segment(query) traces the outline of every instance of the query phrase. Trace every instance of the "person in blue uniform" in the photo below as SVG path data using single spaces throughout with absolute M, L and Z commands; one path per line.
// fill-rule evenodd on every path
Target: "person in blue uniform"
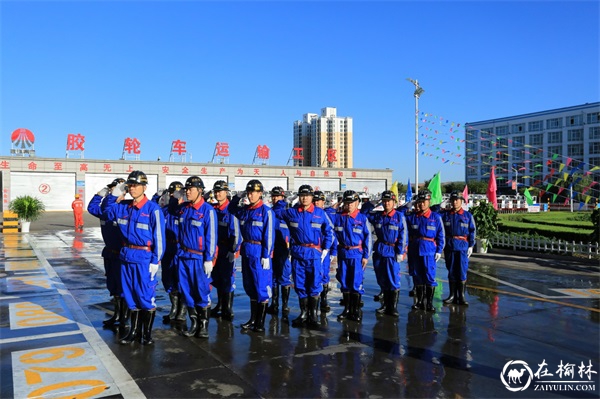
M 242 264 L 242 275 L 245 292 L 249 296 L 251 313 L 250 318 L 247 322 L 241 325 L 242 331 L 251 330 L 257 332 L 265 332 L 264 325 L 268 302 L 272 294 L 272 259 L 274 250 L 276 217 L 271 209 L 263 203 L 262 198 L 264 187 L 259 180 L 254 179 L 247 182 L 244 200 L 239 196 L 234 197 L 229 206 L 229 211 L 239 219 L 243 241 L 241 250 Z
M 323 258 L 322 265 L 322 278 L 321 282 L 322 286 L 320 297 L 319 307 L 323 316 L 324 315 L 331 310 L 328 300 L 331 260 L 337 256 L 337 240 L 334 233 L 333 237 L 333 241 L 328 254 Z M 314 190 L 313 202 L 315 206 L 324 210 L 326 214 L 332 213 L 336 213 L 336 209 L 332 208 L 325 208 L 325 204 L 326 198 L 323 192 L 319 190 Z
M 163 316 L 163 323 L 168 324 L 172 322 L 185 322 L 186 318 L 186 308 L 185 303 L 179 290 L 179 281 L 176 255 L 179 248 L 178 240 L 179 230 L 179 215 L 170 213 L 169 206 L 176 206 L 184 201 L 185 193 L 184 186 L 180 181 L 175 181 L 170 183 L 168 188 L 159 199 L 159 205 L 161 205 L 165 219 L 165 228 L 166 244 L 165 253 L 161 262 L 163 287 L 168 294 L 171 304 L 171 308 L 168 315 Z
M 364 272 L 372 249 L 370 225 L 365 215 L 359 212 L 358 208 L 360 199 L 358 194 L 352 190 L 346 190 L 343 195 L 343 209 L 341 213 L 333 213 L 329 214 L 334 225 L 334 229 L 338 242 L 338 265 L 336 277 L 341 286 L 344 305 L 344 311 L 338 315 L 338 319 L 348 319 L 361 322 L 362 318 L 361 299 L 364 292 L 363 286 Z
M 396 195 L 388 190 L 381 193 L 382 211 L 372 211 L 366 215 L 374 228 L 377 239 L 373 246 L 373 264 L 377 282 L 383 294 L 380 298 L 381 306 L 376 313 L 390 315 L 396 317 L 398 316 L 397 306 L 400 287 L 400 264 L 404 259 L 407 243 L 407 235 L 408 231 L 403 213 L 396 210 L 397 200 Z
M 216 202 L 213 206 L 217 214 L 218 222 L 218 253 L 216 263 L 212 273 L 212 285 L 216 289 L 218 298 L 217 303 L 211 311 L 211 317 L 221 317 L 229 321 L 233 320 L 234 315 L 233 308 L 233 302 L 235 286 L 235 259 L 241 245 L 242 238 L 238 219 L 229 212 L 228 207 L 230 202 L 229 197 L 229 187 L 227 182 L 223 180 L 217 180 L 213 186 L 213 195 Z
M 299 201 L 295 206 L 287 210 L 281 209 L 276 211 L 277 217 L 284 220 L 289 228 L 291 239 L 292 273 L 295 291 L 298 296 L 301 313 L 297 318 L 292 321 L 292 326 L 297 327 L 308 325 L 308 327 L 315 328 L 319 326 L 316 316 L 322 285 L 323 260 L 328 257 L 329 249 L 333 242 L 333 231 L 331 221 L 324 211 L 313 204 L 314 190 L 310 185 L 301 185 L 298 190 Z
M 433 303 L 433 299 L 437 283 L 435 279 L 436 275 L 436 262 L 440 259 L 445 243 L 445 235 L 441 216 L 430 209 L 431 192 L 425 188 L 417 194 L 414 211 L 406 214 L 406 219 L 409 231 L 408 258 L 409 266 L 412 270 L 415 287 L 415 302 L 412 308 L 436 312 Z
M 292 284 L 291 277 L 292 266 L 290 260 L 290 232 L 285 220 L 278 218 L 276 225 L 276 236 L 273 259 L 273 278 L 271 303 L 267 309 L 267 313 L 272 314 L 278 314 L 279 306 L 279 290 L 281 293 L 282 316 L 286 318 L 289 314 L 288 302 Z M 275 186 L 270 190 L 272 208 L 275 213 L 281 209 L 285 210 L 289 207 L 285 199 L 285 192 L 281 186 Z
M 108 205 L 114 203 L 117 197 L 110 195 L 115 186 L 126 183 L 124 178 L 117 178 L 93 196 L 88 205 L 87 209 L 90 214 L 100 219 L 101 233 L 105 246 L 102 251 L 107 288 L 110 294 L 113 298 L 114 308 L 114 314 L 108 319 L 103 321 L 103 325 L 108 327 L 115 326 L 126 327 L 129 315 L 129 309 L 122 294 L 121 273 L 121 263 L 119 255 L 122 246 L 122 242 L 117 224 L 113 221 L 107 221 L 104 212 Z
M 123 296 L 131 312 L 131 327 L 128 334 L 120 340 L 120 344 L 129 344 L 141 338 L 141 343 L 149 345 L 154 343 L 151 333 L 156 311 L 155 290 L 158 283 L 156 276 L 165 249 L 165 225 L 163 213 L 158 204 L 149 200 L 145 194 L 148 181 L 146 174 L 141 171 L 132 171 L 125 182 L 127 190 L 120 192 L 113 189 L 111 196 L 119 195 L 113 205 L 109 204 L 105 211 L 107 221 L 116 222 L 118 226 L 123 245 L 120 251 L 121 269 L 121 280 L 123 288 Z M 133 199 L 123 199 L 127 192 Z
M 444 248 L 444 257 L 448 271 L 449 291 L 449 296 L 443 301 L 446 305 L 452 303 L 462 305 L 469 305 L 465 298 L 465 292 L 469 259 L 472 253 L 475 242 L 476 228 L 474 219 L 471 213 L 463 209 L 463 205 L 464 199 L 461 193 L 457 191 L 453 191 L 450 195 L 449 199 L 451 208 L 442 213 L 442 218 L 444 225 L 446 240 L 446 244 Z
M 204 200 L 203 193 L 205 187 L 201 178 L 197 176 L 191 176 L 186 181 L 184 186 L 187 201 L 176 207 L 175 213 L 179 215 L 179 248 L 177 254 L 178 265 L 179 287 L 187 306 L 191 324 L 188 330 L 184 332 L 184 336 L 193 336 L 201 338 L 208 338 L 208 332 L 210 303 L 210 291 L 211 275 L 215 258 L 217 254 L 218 224 L 216 212 L 213 207 Z

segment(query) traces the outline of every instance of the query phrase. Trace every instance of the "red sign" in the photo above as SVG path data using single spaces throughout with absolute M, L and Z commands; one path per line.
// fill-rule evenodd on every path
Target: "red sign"
M 186 143 L 185 141 L 177 140 L 172 142 L 172 152 L 174 152 L 178 154 L 179 155 L 186 153 Z
M 13 131 L 11 135 L 11 140 L 14 146 L 23 148 L 32 146 L 35 140 L 34 134 L 29 130 L 24 128 L 20 128 Z
M 261 145 L 257 146 L 256 154 L 257 158 L 262 159 L 269 159 L 270 154 L 270 150 L 268 146 L 264 145 Z
M 297 160 L 303 160 L 304 158 L 302 154 L 302 152 L 303 148 L 299 147 L 295 147 L 294 149 L 293 147 L 294 154 L 292 158 L 292 159 Z
M 336 154 L 337 149 L 331 149 L 331 148 L 327 150 L 327 161 L 330 163 L 336 162 L 337 161 Z
M 69 151 L 84 151 L 85 136 L 82 135 L 78 133 L 79 134 L 68 134 L 67 139 L 67 146 L 66 150 Z
M 124 151 L 128 153 L 129 154 L 133 153 L 134 154 L 139 154 L 141 153 L 140 148 L 141 144 L 139 140 L 136 138 L 126 138 L 125 141 Z
M 49 194 L 51 190 L 51 188 L 49 184 L 43 183 L 41 185 L 40 183 L 39 189 L 38 187 L 40 193 L 43 194 Z
M 216 145 L 216 156 L 227 157 L 229 157 L 229 147 L 228 143 L 224 142 L 217 142 Z

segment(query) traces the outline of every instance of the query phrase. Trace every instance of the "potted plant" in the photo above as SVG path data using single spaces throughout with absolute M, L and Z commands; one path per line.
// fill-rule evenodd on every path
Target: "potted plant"
M 491 247 L 490 239 L 495 236 L 498 230 L 498 213 L 490 203 L 486 201 L 481 201 L 475 206 L 470 208 L 469 210 L 472 214 L 476 225 L 476 229 L 477 251 L 480 253 L 487 253 L 487 249 Z
M 31 222 L 39 219 L 45 210 L 45 207 L 42 201 L 35 197 L 32 197 L 28 195 L 20 196 L 11 201 L 9 205 L 9 210 L 17 215 L 21 223 L 21 232 L 29 232 L 30 221 Z

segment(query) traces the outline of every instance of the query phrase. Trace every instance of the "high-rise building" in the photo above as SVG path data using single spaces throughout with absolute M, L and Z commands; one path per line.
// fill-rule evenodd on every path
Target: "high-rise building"
M 494 166 L 499 188 L 508 186 L 512 188 L 534 186 L 543 189 L 549 181 L 548 177 L 552 175 L 555 179 L 575 169 L 584 174 L 588 171 L 594 181 L 600 182 L 600 170 L 593 167 L 600 166 L 600 102 L 587 104 L 469 123 L 465 124 L 466 144 L 466 180 L 485 180 L 489 178 L 491 168 Z
M 303 119 L 294 122 L 294 148 L 302 148 L 303 159 L 294 159 L 294 166 L 330 167 L 335 168 L 353 168 L 353 144 L 352 117 L 338 117 L 336 108 L 332 107 L 321 108 L 321 115 L 309 113 L 303 115 Z

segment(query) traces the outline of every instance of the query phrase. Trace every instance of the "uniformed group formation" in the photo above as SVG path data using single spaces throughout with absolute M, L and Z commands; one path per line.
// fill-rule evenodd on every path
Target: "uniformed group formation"
M 102 323 L 107 326 L 119 326 L 122 333 L 120 344 L 136 343 L 153 344 L 151 333 L 156 311 L 155 294 L 159 264 L 162 268 L 162 283 L 171 301 L 171 312 L 163 317 L 163 322 L 185 324 L 189 316 L 191 326 L 182 329 L 183 335 L 208 338 L 209 317 L 220 317 L 230 321 L 234 319 L 235 259 L 241 257 L 243 287 L 250 300 L 251 317 L 241 328 L 246 331 L 263 332 L 266 314 L 278 314 L 280 297 L 282 316 L 287 319 L 290 311 L 288 304 L 291 288 L 299 299 L 300 315 L 291 321 L 294 327 L 318 328 L 317 314 L 332 311 L 327 298 L 332 259 L 337 259 L 336 279 L 341 289 L 343 310 L 336 318 L 361 321 L 364 270 L 371 255 L 380 293 L 375 299 L 382 302 L 377 314 L 398 317 L 397 305 L 400 287 L 400 264 L 406 257 L 414 285 L 410 293 L 414 298 L 413 310 L 435 311 L 433 300 L 436 285 L 436 263 L 444 252 L 449 277 L 450 295 L 444 302 L 465 305 L 465 285 L 469 258 L 474 245 L 475 227 L 472 215 L 462 208 L 464 198 L 455 191 L 450 196 L 451 207 L 438 213 L 430 209 L 431 192 L 425 190 L 418 193 L 413 209 L 398 206 L 395 193 L 384 190 L 377 207 L 368 202 L 360 205 L 360 197 L 354 190 L 345 191 L 333 206 L 325 208 L 325 195 L 306 184 L 298 188 L 296 204 L 292 206 L 282 187 L 271 188 L 271 207 L 263 202 L 264 187 L 259 180 L 250 180 L 244 191 L 232 197 L 226 181 L 216 181 L 212 189 L 212 203 L 207 202 L 203 180 L 197 176 L 190 176 L 185 183 L 174 182 L 162 193 L 148 199 L 145 194 L 148 180 L 142 171 L 133 171 L 126 179 L 116 179 L 92 198 L 87 210 L 100 219 L 104 243 L 103 255 L 108 289 L 114 300 L 115 310 L 112 317 Z M 211 309 L 211 286 L 217 290 L 218 303 Z M 132 199 L 123 199 L 128 192 Z

